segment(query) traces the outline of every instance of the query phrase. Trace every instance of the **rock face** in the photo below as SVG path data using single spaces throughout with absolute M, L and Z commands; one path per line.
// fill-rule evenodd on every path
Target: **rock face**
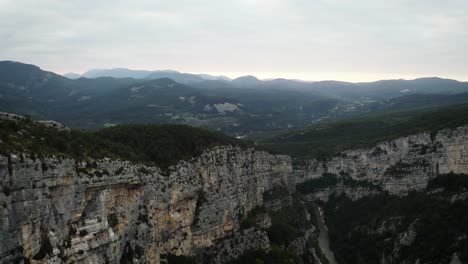
M 378 144 L 371 148 L 346 151 L 339 156 L 326 161 L 311 160 L 296 166 L 294 173 L 298 191 L 306 202 L 320 201 L 324 205 L 327 224 L 331 231 L 334 254 L 341 263 L 464 263 L 468 255 L 466 250 L 468 241 L 465 229 L 466 221 L 460 220 L 467 213 L 466 208 L 467 187 L 465 183 L 468 172 L 468 125 L 458 128 L 439 131 L 437 134 L 423 133 L 400 138 Z M 444 226 L 448 231 L 442 229 L 435 239 L 431 239 L 429 234 L 435 230 L 434 226 Z M 431 248 L 439 248 L 434 255 Z M 429 186 L 429 181 L 437 177 Z
M 300 183 L 310 179 L 320 178 L 325 173 L 341 176 L 349 176 L 354 180 L 370 182 L 393 194 L 403 195 L 412 190 L 420 190 L 424 188 L 429 180 L 439 174 L 454 173 L 468 173 L 468 125 L 451 130 L 449 129 L 440 131 L 435 135 L 424 133 L 413 135 L 381 143 L 369 149 L 362 149 L 346 151 L 339 156 L 327 161 L 312 160 L 295 169 L 295 181 Z
M 431 178 L 444 173 L 468 173 L 468 125 L 452 130 L 444 130 L 434 135 L 423 133 L 381 143 L 370 149 L 353 150 L 327 161 L 312 160 L 293 171 L 291 159 L 287 156 L 271 155 L 265 152 L 226 146 L 212 149 L 189 161 L 182 161 L 165 172 L 156 167 L 109 159 L 80 161 L 53 157 L 39 157 L 29 154 L 12 154 L 0 157 L 0 263 L 164 263 L 173 256 L 192 256 L 202 263 L 223 263 L 255 250 L 270 251 L 270 241 L 265 230 L 272 225 L 272 220 L 264 212 L 259 219 L 253 217 L 256 227 L 241 228 L 241 221 L 255 208 L 264 207 L 274 212 L 294 204 L 291 195 L 264 201 L 265 194 L 279 186 L 293 191 L 296 184 L 328 174 L 337 175 L 339 184 L 323 188 L 302 197 L 306 201 L 317 199 L 327 201 L 329 196 L 343 194 L 354 200 L 386 190 L 392 194 L 405 195 L 411 190 L 422 190 Z M 309 242 L 317 239 L 318 232 L 313 225 L 290 243 L 287 249 L 310 256 L 303 263 L 322 263 L 318 248 Z M 415 236 L 414 230 L 409 229 L 399 239 L 398 245 L 411 245 Z M 450 199 L 455 201 L 467 199 L 463 192 Z M 354 185 L 345 185 L 351 181 Z
M 190 161 L 184 161 L 170 168 L 169 173 L 163 173 L 158 167 L 149 167 L 124 161 L 100 160 L 77 161 L 72 159 L 42 158 L 27 154 L 0 156 L 0 263 L 24 262 L 29 263 L 70 263 L 74 262 L 97 263 L 159 263 L 162 255 L 184 255 L 210 258 L 207 254 L 217 254 L 216 249 L 227 251 L 225 259 L 215 258 L 215 262 L 222 263 L 251 249 L 269 249 L 268 237 L 263 232 L 244 230 L 240 234 L 239 219 L 253 208 L 263 204 L 263 193 L 277 185 L 288 186 L 292 170 L 291 159 L 286 156 L 274 156 L 267 153 L 233 147 L 217 147 Z M 259 241 L 255 243 L 235 243 L 237 235 L 243 237 L 244 241 Z

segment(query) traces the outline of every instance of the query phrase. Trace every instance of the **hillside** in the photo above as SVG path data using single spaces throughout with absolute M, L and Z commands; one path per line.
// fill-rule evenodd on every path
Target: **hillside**
M 183 125 L 124 125 L 108 128 L 93 132 L 77 130 L 58 130 L 54 127 L 50 127 L 26 118 L 16 121 L 0 120 L 0 131 L 1 153 L 5 155 L 12 153 L 19 153 L 24 152 L 42 156 L 54 155 L 60 157 L 69 157 L 77 159 L 86 159 L 91 158 L 95 159 L 110 158 L 126 160 L 149 164 L 155 164 L 163 169 L 181 160 L 186 160 L 199 155 L 205 150 L 221 145 L 244 146 L 244 143 L 223 134 Z
M 290 132 L 259 142 L 260 146 L 273 152 L 287 154 L 297 158 L 325 158 L 333 156 L 346 149 L 363 148 L 372 146 L 379 142 L 426 131 L 433 133 L 444 128 L 452 128 L 463 125 L 468 124 L 468 106 L 464 105 L 458 106 L 388 113 L 375 115 L 369 115 L 365 117 L 345 120 L 326 124 L 317 125 L 301 130 Z

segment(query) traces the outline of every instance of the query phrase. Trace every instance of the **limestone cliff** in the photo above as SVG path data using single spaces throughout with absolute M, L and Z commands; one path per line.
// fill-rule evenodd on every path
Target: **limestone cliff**
M 371 148 L 345 151 L 338 156 L 325 161 L 311 160 L 296 166 L 294 173 L 297 184 L 297 189 L 308 203 L 319 200 L 325 211 L 325 219 L 329 228 L 332 247 L 339 263 L 465 263 L 468 259 L 468 233 L 465 227 L 468 204 L 467 196 L 468 184 L 468 126 L 464 126 L 454 129 L 442 130 L 435 134 L 425 133 L 417 134 L 381 143 Z
M 76 160 L 69 158 L 47 157 L 24 153 L 11 153 L 0 157 L 0 263 L 165 263 L 179 256 L 191 257 L 199 263 L 222 263 L 260 251 L 273 253 L 267 257 L 278 256 L 272 251 L 294 252 L 294 263 L 331 263 L 321 243 L 319 231 L 310 202 L 316 200 L 328 201 L 330 196 L 343 194 L 355 201 L 367 196 L 381 194 L 383 190 L 402 197 L 411 190 L 423 190 L 429 181 L 439 175 L 449 173 L 468 173 L 468 125 L 451 130 L 443 130 L 434 135 L 423 133 L 381 143 L 372 148 L 346 151 L 339 156 L 326 161 L 311 160 L 293 169 L 291 157 L 231 146 L 215 147 L 190 160 L 180 162 L 166 170 L 122 160 L 101 159 Z M 336 182 L 326 186 L 313 186 L 314 190 L 306 195 L 293 195 L 288 191 L 312 180 L 324 179 L 324 175 L 334 175 Z M 398 245 L 406 245 L 412 236 L 403 236 Z M 464 199 L 462 194 L 457 193 L 454 199 Z
M 234 147 L 216 147 L 189 161 L 182 161 L 163 173 L 158 167 L 149 167 L 124 161 L 106 159 L 81 161 L 48 157 L 39 157 L 25 153 L 0 157 L 0 263 L 22 262 L 27 263 L 117 263 L 121 262 L 158 263 L 168 255 L 182 255 L 210 259 L 219 243 L 229 243 L 232 248 L 223 261 L 241 254 L 246 250 L 262 249 L 269 250 L 269 240 L 264 231 L 245 230 L 240 233 L 240 217 L 244 216 L 252 209 L 263 204 L 263 193 L 277 185 L 287 185 L 292 170 L 291 159 L 286 156 L 275 156 L 262 152 Z M 240 236 L 244 239 L 228 240 Z
M 312 160 L 298 166 L 294 173 L 297 184 L 308 180 L 320 178 L 325 174 L 333 174 L 339 176 L 350 176 L 353 180 L 370 182 L 393 194 L 405 194 L 412 190 L 420 190 L 424 188 L 429 180 L 439 174 L 454 173 L 468 173 L 468 126 L 464 126 L 454 129 L 441 130 L 437 134 L 423 133 L 400 138 L 391 141 L 383 142 L 369 149 L 361 149 L 345 151 L 339 156 L 326 161 Z M 353 191 L 343 190 L 349 193 Z

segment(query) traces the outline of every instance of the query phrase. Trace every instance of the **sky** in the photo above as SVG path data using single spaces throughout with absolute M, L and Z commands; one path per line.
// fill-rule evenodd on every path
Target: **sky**
M 74 72 L 82 73 L 88 69 L 121 67 L 135 69 L 157 70 L 172 69 L 184 72 L 220 74 L 232 77 L 251 74 L 261 78 L 273 78 L 278 77 L 308 80 L 368 81 L 401 78 L 409 79 L 426 76 L 436 76 L 468 81 L 468 0 L 228 0 L 140 0 L 127 1 L 115 0 L 0 0 L 0 60 L 13 60 L 37 65 L 44 69 L 59 73 Z

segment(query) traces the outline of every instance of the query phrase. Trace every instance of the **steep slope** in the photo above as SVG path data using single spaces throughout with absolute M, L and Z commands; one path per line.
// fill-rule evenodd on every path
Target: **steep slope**
M 64 130 L 51 133 L 53 129 L 26 119 L 11 118 L 13 121 L 0 121 L 9 130 L 1 135 L 1 144 L 6 147 L 0 157 L 0 263 L 25 262 L 33 263 L 56 262 L 132 263 L 136 260 L 142 262 L 157 263 L 168 259 L 193 258 L 200 262 L 224 263 L 251 250 L 270 251 L 270 243 L 266 232 L 259 228 L 241 229 L 240 222 L 252 209 L 264 204 L 264 193 L 276 187 L 288 188 L 292 169 L 290 157 L 274 156 L 267 153 L 234 146 L 235 140 L 190 128 L 178 127 L 119 127 L 103 131 L 96 135 L 70 130 Z M 132 162 L 105 157 L 101 159 L 93 159 L 106 154 L 123 157 L 113 151 L 115 147 L 142 153 Z M 182 152 L 176 157 L 172 157 L 170 165 L 163 170 L 155 165 L 144 166 L 140 161 L 165 165 L 157 153 L 168 154 Z M 195 150 L 183 142 L 184 137 L 201 147 Z M 77 156 L 68 152 L 70 147 L 78 147 Z M 68 147 L 61 139 L 79 142 Z M 94 146 L 100 153 L 82 151 Z M 147 148 L 137 142 L 147 142 Z M 157 140 L 166 131 L 165 138 Z M 56 141 L 45 142 L 53 137 Z
M 294 172 L 297 191 L 310 203 L 317 203 L 323 209 L 325 220 L 330 232 L 331 247 L 339 263 L 465 263 L 468 259 L 468 231 L 465 224 L 468 213 L 468 161 L 467 157 L 468 141 L 468 124 L 454 128 L 429 131 L 398 138 L 362 148 L 338 152 L 336 156 L 326 159 L 315 159 L 296 163 Z M 455 120 L 456 116 L 448 117 L 445 124 Z
M 2 95 L 11 96 L 37 97 L 41 99 L 46 99 L 59 98 L 70 92 L 72 87 L 67 87 L 67 86 L 71 85 L 72 81 L 59 75 L 49 72 L 43 71 L 37 66 L 10 61 L 0 61 L 0 84 L 2 88 Z
M 115 88 L 137 82 L 132 79 L 124 79 L 102 78 L 92 80 L 81 78 L 76 80 L 72 80 L 53 73 L 41 70 L 39 67 L 32 65 L 15 62 L 5 61 L 0 61 L 0 110 L 8 112 L 12 112 L 31 115 L 43 119 L 49 119 L 62 120 L 73 116 L 75 109 L 84 102 L 90 99 L 104 94 Z
M 44 158 L 20 154 L 1 157 L 1 175 L 3 191 L 0 195 L 3 206 L 0 213 L 2 221 L 0 261 L 6 263 L 27 259 L 31 261 L 90 261 L 103 263 L 107 260 L 111 262 L 132 262 L 134 258 L 155 263 L 165 254 L 195 256 L 198 252 L 213 245 L 217 240 L 231 236 L 237 236 L 244 250 L 269 247 L 269 243 L 265 233 L 254 231 L 239 233 L 239 216 L 262 204 L 262 193 L 276 184 L 281 184 L 290 172 L 290 161 L 286 157 L 272 156 L 265 153 L 228 147 L 223 147 L 206 152 L 190 162 L 183 162 L 173 167 L 168 175 L 161 175 L 159 168 L 136 165 L 123 161 L 89 160 L 83 163 L 68 159 Z
M 0 61 L 0 109 L 12 112 L 20 112 L 39 115 L 47 114 L 52 109 L 72 91 L 74 87 L 72 81 L 66 78 L 50 72 L 46 72 L 33 65 L 24 64 L 10 61 Z

